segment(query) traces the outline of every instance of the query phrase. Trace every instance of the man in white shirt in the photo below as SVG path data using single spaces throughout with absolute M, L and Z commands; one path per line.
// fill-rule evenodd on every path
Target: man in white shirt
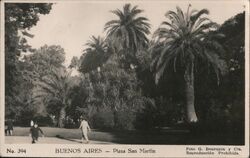
M 87 135 L 89 130 L 90 132 L 91 130 L 87 121 L 83 119 L 82 119 L 79 129 L 83 130 L 82 131 L 82 144 L 84 140 L 84 138 L 85 138 L 87 142 L 88 144 L 89 142 L 88 135 Z

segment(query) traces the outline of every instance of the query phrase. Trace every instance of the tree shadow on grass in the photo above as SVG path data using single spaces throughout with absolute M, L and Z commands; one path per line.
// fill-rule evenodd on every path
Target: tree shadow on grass
M 223 132 L 225 133 L 215 132 L 213 133 L 200 130 L 195 131 L 191 131 L 186 129 L 163 129 L 161 130 L 150 130 L 140 131 L 136 130 L 132 131 L 115 131 L 109 132 L 113 135 L 114 139 L 113 143 L 114 142 L 121 144 L 131 144 L 152 145 L 184 145 L 188 144 L 193 145 L 244 145 L 244 138 L 241 133 L 237 133 Z
M 150 144 L 152 145 L 174 144 L 185 144 L 186 142 L 186 138 L 189 133 L 189 131 L 185 130 L 171 130 L 167 129 L 169 130 L 142 130 L 122 131 L 110 131 L 114 138 L 114 140 L 113 142 L 121 144 L 137 144 L 146 145 Z

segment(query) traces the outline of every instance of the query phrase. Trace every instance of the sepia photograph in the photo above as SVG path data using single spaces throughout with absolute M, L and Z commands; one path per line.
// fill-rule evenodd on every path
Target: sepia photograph
M 204 157 L 240 157 L 249 156 L 249 36 L 249 1 L 163 1 L 136 0 L 132 1 L 113 0 L 40 1 L 14 1 L 2 0 L 1 5 L 1 141 L 1 146 L 8 146 L 0 151 L 0 156 L 30 156 L 34 150 L 34 156 L 44 156 L 35 154 L 35 150 L 42 147 L 48 148 L 53 147 L 52 155 L 69 153 L 79 157 L 90 157 L 85 153 L 104 154 L 113 154 L 118 157 L 135 156 L 153 157 L 158 156 L 169 157 L 167 150 L 175 147 L 183 147 L 180 153 L 187 157 L 199 156 Z

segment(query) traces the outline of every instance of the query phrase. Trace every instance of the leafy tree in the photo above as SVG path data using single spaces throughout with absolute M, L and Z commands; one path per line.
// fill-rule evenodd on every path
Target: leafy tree
M 26 70 L 27 72 L 27 70 L 32 73 L 36 75 L 31 77 L 34 79 L 41 78 L 49 74 L 54 70 L 57 69 L 61 69 L 65 60 L 65 54 L 64 50 L 61 46 L 57 45 L 53 45 L 49 46 L 47 45 L 45 45 L 34 51 L 35 52 L 29 55 L 25 55 L 23 59 L 29 66 L 30 64 L 30 68 Z
M 6 104 L 6 115 L 15 117 L 18 120 L 26 115 L 28 111 L 31 112 L 29 116 L 26 121 L 28 121 L 28 118 L 31 119 L 36 116 L 39 115 L 45 116 L 47 113 L 46 107 L 42 104 L 34 104 L 32 97 L 32 91 L 36 85 L 36 81 L 51 73 L 52 68 L 54 70 L 59 69 L 63 67 L 63 63 L 65 59 L 65 54 L 63 49 L 59 46 L 48 46 L 46 45 L 36 50 L 32 53 L 26 55 L 18 60 L 17 67 L 20 74 L 15 78 L 17 83 L 21 83 L 16 85 L 15 89 L 16 93 L 14 96 L 6 96 L 6 102 L 12 102 L 12 105 Z
M 134 128 L 134 124 L 135 118 L 137 111 L 142 108 L 147 99 L 141 93 L 139 85 L 139 81 L 137 78 L 134 69 L 126 70 L 120 67 L 119 66 L 119 60 L 116 54 L 112 54 L 108 59 L 103 65 L 100 70 L 93 70 L 88 73 L 84 73 L 82 80 L 79 86 L 76 90 L 79 94 L 74 94 L 73 104 L 76 104 L 75 108 L 77 112 L 72 115 L 78 115 L 78 116 L 82 114 L 89 118 L 93 126 L 97 128 L 107 128 L 126 129 L 130 129 Z
M 150 25 L 147 18 L 140 16 L 138 17 L 139 14 L 143 12 L 144 11 L 135 6 L 131 8 L 131 4 L 125 4 L 122 11 L 118 9 L 110 12 L 118 16 L 118 20 L 112 20 L 106 23 L 104 29 L 107 33 L 107 40 L 109 44 L 110 47 L 115 48 L 116 52 L 120 52 L 122 53 L 120 57 L 121 58 L 125 58 L 125 60 L 132 60 L 132 63 L 134 63 L 133 59 L 135 58 L 135 53 L 136 55 L 137 50 L 148 47 L 148 42 L 149 42 L 146 36 L 150 33 L 149 29 Z
M 223 101 L 223 107 L 224 111 L 229 113 L 223 121 L 228 123 L 223 126 L 231 126 L 230 129 L 235 129 L 229 131 L 236 133 L 242 133 L 244 136 L 244 131 L 245 109 L 245 12 L 242 13 L 240 13 L 225 21 L 219 29 L 218 32 L 222 33 L 226 36 L 220 41 L 224 46 L 226 51 L 223 55 L 228 65 L 229 73 L 224 77 L 224 81 L 221 87 L 218 92 L 220 95 L 219 99 Z
M 12 109 L 16 109 L 20 104 L 19 99 L 17 98 L 22 88 L 20 87 L 22 80 L 21 69 L 20 71 L 19 64 L 20 60 L 19 59 L 21 52 L 33 51 L 27 42 L 26 37 L 34 37 L 27 31 L 39 21 L 39 14 L 47 14 L 50 12 L 52 4 L 44 3 L 5 3 L 5 82 L 6 80 L 5 86 L 5 90 L 6 112 L 6 116 L 13 112 L 7 110 Z
M 203 62 L 203 65 L 208 65 L 205 67 L 212 67 L 218 79 L 219 84 L 219 76 L 223 69 L 224 64 L 223 62 L 216 53 L 224 50 L 220 43 L 215 40 L 222 36 L 222 35 L 216 32 L 208 33 L 218 28 L 218 25 L 210 20 L 209 18 L 202 16 L 209 13 L 207 9 L 203 9 L 199 11 L 194 10 L 190 10 L 190 4 L 185 15 L 179 7 L 177 7 L 177 12 L 169 11 L 165 15 L 168 20 L 163 22 L 161 27 L 154 34 L 156 42 L 152 47 L 153 55 L 153 60 L 151 65 L 155 72 L 155 80 L 157 84 L 161 78 L 166 70 L 170 67 L 170 62 L 174 70 L 174 71 L 179 70 L 183 74 L 185 83 L 185 94 L 186 102 L 187 122 L 197 122 L 198 120 L 195 109 L 195 99 L 194 84 L 195 70 L 199 68 L 197 66 L 197 62 Z
M 219 29 L 216 31 L 225 35 L 219 41 L 223 46 L 225 50 L 224 52 L 221 52 L 221 57 L 224 59 L 228 66 L 227 69 L 228 73 L 223 76 L 219 86 L 212 85 L 215 81 L 211 79 L 211 74 L 208 76 L 201 73 L 195 78 L 197 79 L 196 86 L 196 104 L 198 105 L 196 110 L 203 122 L 202 125 L 207 124 L 207 131 L 211 129 L 218 130 L 217 127 L 224 128 L 227 132 L 228 128 L 238 130 L 238 131 L 244 129 L 244 111 L 245 103 L 244 105 L 245 93 L 245 28 L 245 12 L 236 15 L 225 21 L 219 28 Z M 231 133 L 236 131 L 230 130 Z M 233 125 L 234 127 L 230 126 Z
M 80 60 L 75 56 L 73 56 L 71 60 L 71 64 L 69 66 L 70 70 L 71 69 L 73 68 L 78 69 L 80 64 Z
M 229 82 L 227 86 L 231 88 L 230 92 L 234 93 L 235 91 L 235 94 L 231 94 L 234 96 L 228 96 L 228 98 L 232 100 L 229 102 L 233 101 L 235 97 L 243 99 L 245 91 L 244 90 L 245 85 L 244 81 L 245 75 L 245 26 L 245 12 L 238 14 L 235 16 L 224 22 L 218 31 L 222 33 L 226 36 L 221 40 L 221 42 L 224 46 L 226 51 L 223 55 L 229 67 L 229 72 L 228 76 Z

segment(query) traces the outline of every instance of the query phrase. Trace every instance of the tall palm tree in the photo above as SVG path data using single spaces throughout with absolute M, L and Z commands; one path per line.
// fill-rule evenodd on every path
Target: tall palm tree
M 119 50 L 124 50 L 129 51 L 135 53 L 135 51 L 142 47 L 143 47 L 147 46 L 149 41 L 148 40 L 146 36 L 150 33 L 149 28 L 150 30 L 150 24 L 148 23 L 148 19 L 144 17 L 138 15 L 144 11 L 140 9 L 138 9 L 138 6 L 133 6 L 135 7 L 131 8 L 131 4 L 125 4 L 123 7 L 123 11 L 119 10 L 119 9 L 111 11 L 114 14 L 118 16 L 118 20 L 112 20 L 106 23 L 104 29 L 107 33 L 107 38 L 110 42 L 112 46 Z
M 217 76 L 218 83 L 219 81 L 219 75 L 222 68 L 222 61 L 217 54 L 218 52 L 223 51 L 222 46 L 215 40 L 223 35 L 217 33 L 213 30 L 217 29 L 218 25 L 205 16 L 209 14 L 209 11 L 205 9 L 199 11 L 195 10 L 190 10 L 191 5 L 189 5 L 186 14 L 177 6 L 177 12 L 170 11 L 165 14 L 167 21 L 163 21 L 161 27 L 155 32 L 154 37 L 155 43 L 151 49 L 153 52 L 153 60 L 151 66 L 155 71 L 155 80 L 157 84 L 163 75 L 170 63 L 172 63 L 175 71 L 176 71 L 176 65 L 182 68 L 185 82 L 185 92 L 186 102 L 187 122 L 197 122 L 198 120 L 195 110 L 194 101 L 195 101 L 194 88 L 194 70 L 198 68 L 196 63 L 201 60 L 206 63 L 208 67 L 212 66 L 213 69 Z
M 60 109 L 58 119 L 58 126 L 60 127 L 64 127 L 64 123 L 63 121 L 66 115 L 66 113 L 65 109 L 69 106 L 71 101 L 69 96 L 71 91 L 71 89 L 74 85 L 74 80 L 72 80 L 71 73 L 66 71 L 65 69 L 60 69 L 62 70 L 53 71 L 50 75 L 46 76 L 41 79 L 36 83 L 37 87 L 34 90 L 34 95 L 33 99 L 38 101 L 38 102 L 42 100 L 43 101 L 52 102 L 56 102 L 58 106 L 59 105 L 60 105 Z
M 80 71 L 84 73 L 94 70 L 101 66 L 108 58 L 110 55 L 108 49 L 108 47 L 104 39 L 99 36 L 98 37 L 92 36 L 87 42 L 85 45 L 88 47 L 83 51 L 85 52 L 80 59 Z
M 91 36 L 90 41 L 89 39 L 85 45 L 89 47 L 86 49 L 85 50 L 86 52 L 93 51 L 101 53 L 102 52 L 106 52 L 107 48 L 107 45 L 103 38 L 99 37 L 101 36 L 95 37 L 96 36 Z

